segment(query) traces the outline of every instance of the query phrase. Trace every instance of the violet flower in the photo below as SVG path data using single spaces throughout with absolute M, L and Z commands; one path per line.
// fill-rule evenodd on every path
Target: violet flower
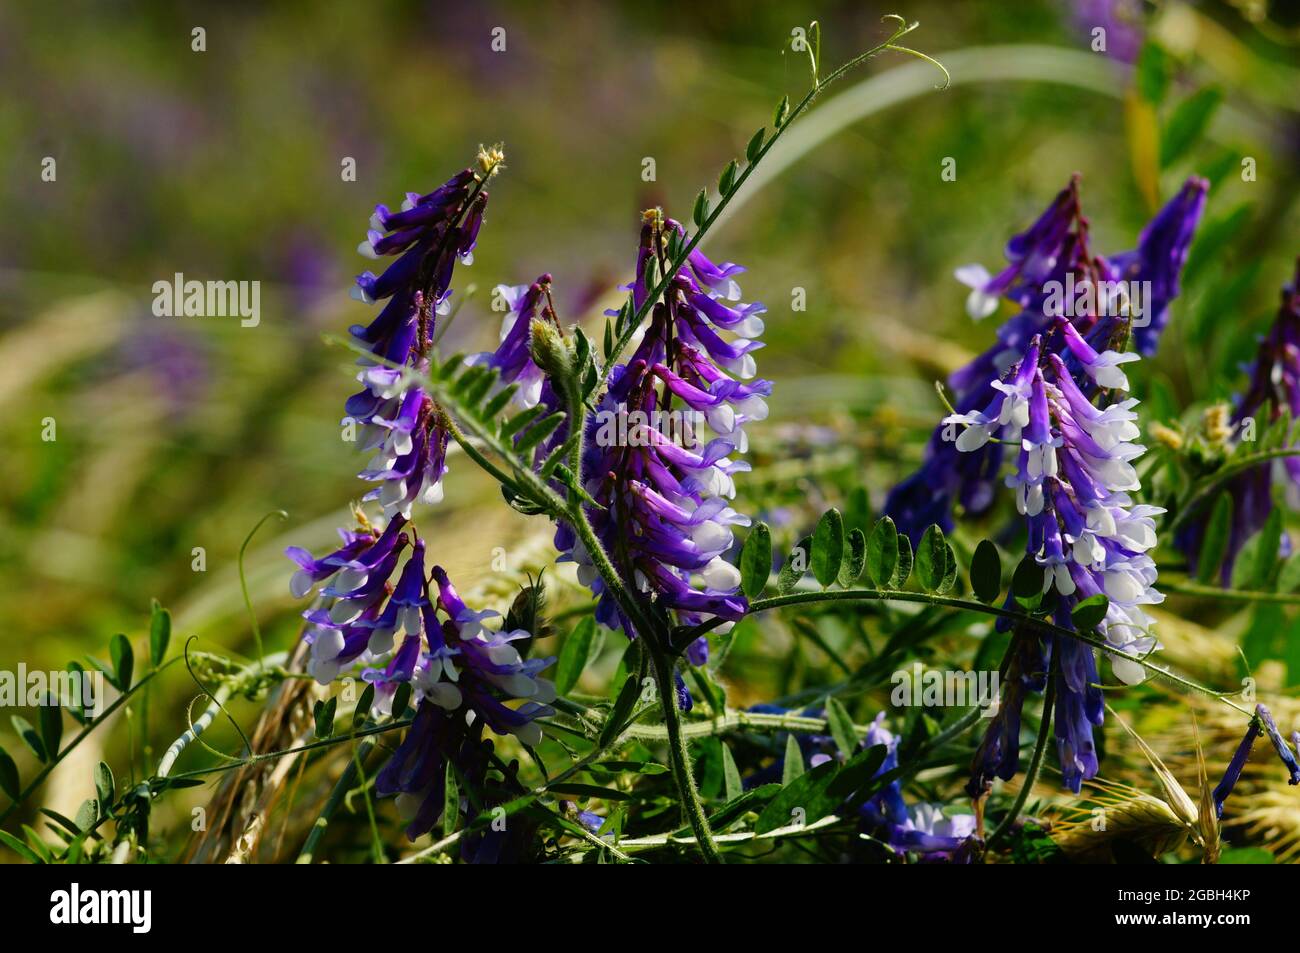
M 926 861 L 969 861 L 971 850 L 977 841 L 977 819 L 971 814 L 946 816 L 938 805 L 922 802 L 909 806 L 903 798 L 901 780 L 895 779 L 863 805 L 861 813 L 864 830 L 881 838 L 900 856 L 909 852 L 918 854 Z M 875 777 L 898 768 L 898 740 L 884 725 L 884 712 L 880 712 L 869 726 L 862 743 L 865 748 L 884 744 L 887 753 Z
M 543 274 L 532 285 L 516 286 L 499 285 L 495 290 L 506 304 L 508 309 L 502 323 L 499 346 L 495 351 L 476 354 L 466 358 L 466 364 L 488 366 L 495 370 L 498 376 L 496 385 L 497 390 L 513 384 L 516 388 L 511 401 L 521 410 L 532 408 L 541 401 L 546 376 L 532 359 L 530 327 L 547 298 L 552 279 L 550 274 Z
M 955 441 L 958 452 L 977 452 L 996 435 L 1005 444 L 1020 447 L 1015 471 L 1006 479 L 1028 524 L 1028 552 L 1044 570 L 1044 594 L 1054 591 L 1056 624 L 1072 629 L 1071 610 L 1081 600 L 1104 593 L 1110 602 L 1102 627 L 1115 675 L 1128 685 L 1141 682 L 1146 672 L 1136 660 L 1159 647 L 1143 607 L 1164 601 L 1155 589 L 1156 567 L 1148 552 L 1156 543 L 1154 518 L 1162 508 L 1134 504 L 1129 494 L 1141 487 L 1133 463 L 1145 449 L 1132 442 L 1138 435 L 1132 398 L 1098 408 L 1079 384 L 1093 389 L 1124 390 L 1128 385 L 1120 366 L 1137 356 L 1093 348 L 1063 317 L 1043 336 L 1034 336 L 1021 360 L 993 385 L 996 395 L 984 409 L 950 415 L 943 424 L 967 428 Z M 1063 778 L 1074 792 L 1098 770 L 1092 730 L 1102 722 L 1103 706 L 1092 648 L 1074 639 L 1052 637 L 1044 650 L 1044 661 L 1057 654 L 1055 732 Z M 976 758 L 971 786 L 978 795 L 992 777 L 1014 773 L 1012 762 L 1023 688 L 1024 660 L 1013 660 L 1016 669 L 1007 689 L 1012 708 L 995 719 Z M 1063 350 L 1077 368 L 1077 381 L 1060 354 Z
M 387 301 L 371 324 L 351 327 L 351 333 L 376 359 L 361 358 L 358 379 L 365 387 L 346 402 L 347 419 L 359 425 L 361 449 L 375 453 L 360 478 L 380 484 L 362 498 L 379 501 L 388 517 L 398 514 L 409 517 L 414 502 L 435 503 L 441 499 L 448 435 L 447 422 L 428 394 L 405 379 L 405 367 L 426 372 L 438 315 L 449 313 L 452 276 L 456 263 L 470 264 L 489 194 L 482 187 L 500 163 L 498 153 L 482 152 L 478 169 L 465 169 L 429 194 L 409 193 L 398 213 L 379 204 L 370 220 L 371 229 L 357 250 L 366 257 L 395 259 L 378 277 L 368 270 L 358 277 L 352 295 L 365 303 Z
M 1193 176 L 1140 233 L 1136 250 L 1108 257 L 1094 254 L 1089 248 L 1089 225 L 1080 208 L 1077 175 L 1027 230 L 1010 238 L 1005 251 L 1009 265 L 995 276 L 976 264 L 957 269 L 957 278 L 971 287 L 966 310 L 977 320 L 992 314 L 1004 298 L 1018 309 L 997 331 L 998 343 L 948 378 L 958 414 L 976 413 L 998 396 L 994 385 L 1023 354 L 1031 339 L 1064 317 L 1082 335 L 1104 349 L 1107 342 L 1130 331 L 1141 354 L 1153 354 L 1168 317 L 1168 307 L 1179 292 L 1179 278 L 1196 227 L 1203 211 L 1208 182 Z M 951 531 L 954 504 L 970 514 L 981 514 L 992 505 L 1003 457 L 1002 445 L 993 443 L 967 454 L 944 437 L 942 426 L 933 431 L 921 468 L 892 489 L 883 509 L 915 543 L 931 523 Z
M 696 250 L 672 280 L 664 302 L 655 304 L 649 324 L 629 360 L 611 369 L 608 389 L 588 427 L 581 476 L 587 492 L 600 504 L 588 510 L 596 534 L 614 557 L 629 586 L 677 613 L 679 623 L 689 626 L 717 616 L 732 623 L 747 612 L 738 571 L 722 557 L 733 546 L 733 527 L 749 525 L 750 520 L 730 506 L 736 474 L 749 470 L 749 464 L 733 458 L 747 449 L 746 424 L 766 418 L 771 383 L 753 379 L 764 308 L 761 304 L 742 304 L 735 276 L 744 270 L 731 263 L 717 265 Z M 599 597 L 597 617 L 603 624 L 637 634 L 611 598 L 572 529 L 562 523 L 556 534 L 556 547 L 578 565 L 579 578 Z M 684 235 L 681 225 L 648 212 L 642 228 L 635 281 L 630 287 L 637 307 L 649 296 L 648 262 L 660 256 L 670 230 Z M 687 654 L 696 664 L 707 658 L 707 641 L 701 639 Z

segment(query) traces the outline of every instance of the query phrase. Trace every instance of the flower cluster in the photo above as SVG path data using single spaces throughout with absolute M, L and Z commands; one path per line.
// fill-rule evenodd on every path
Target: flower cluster
M 556 698 L 553 683 L 539 675 L 555 658 L 525 659 L 515 643 L 527 646 L 533 635 L 523 629 L 506 632 L 487 629 L 483 622 L 499 613 L 471 610 L 462 600 L 444 570 L 434 566 L 431 579 L 437 584 L 436 604 L 426 599 L 419 607 L 425 638 L 409 635 L 384 669 L 368 669 L 362 677 L 377 686 L 377 697 L 392 696 L 398 684 L 410 683 L 418 709 L 410 731 L 376 780 L 379 794 L 398 794 L 398 807 L 411 819 L 406 832 L 412 840 L 429 830 L 442 812 L 447 761 L 472 774 L 474 764 L 486 769 L 486 761 L 473 753 L 483 751 L 482 729 L 485 725 L 498 735 L 515 735 L 524 745 L 537 745 L 543 736 L 535 719 L 555 714 L 548 704 Z
M 1143 607 L 1164 600 L 1153 587 L 1158 573 L 1148 552 L 1156 543 L 1154 518 L 1162 508 L 1133 504 L 1130 493 L 1141 487 L 1133 463 L 1145 448 L 1132 442 L 1139 434 L 1132 398 L 1098 408 L 1084 392 L 1059 351 L 1065 353 L 1094 392 L 1128 389 L 1122 366 L 1138 355 L 1095 349 L 1070 322 L 1061 319 L 1044 335 L 1034 336 L 1020 362 L 993 385 L 998 396 L 981 410 L 949 415 L 943 423 L 966 428 L 955 441 L 959 452 L 976 452 L 997 435 L 1004 444 L 1019 447 L 1015 471 L 1006 479 L 1028 524 L 1028 551 L 1044 571 L 1044 598 L 1054 593 L 1056 623 L 1072 628 L 1071 609 L 1082 600 L 1104 594 L 1109 604 L 1101 627 L 1108 644 L 1123 654 L 1110 653 L 1113 672 L 1127 685 L 1143 680 L 1145 668 L 1132 657 L 1143 657 L 1158 647 Z M 1076 639 L 1052 638 L 1045 659 L 1055 653 L 1056 693 L 1055 728 L 1063 778 L 1074 792 L 1098 770 L 1092 728 L 1102 722 L 1103 707 L 1092 649 Z M 992 775 L 1008 777 L 1015 772 L 1019 712 L 1024 678 L 1037 678 L 1033 661 L 1011 681 L 1007 697 L 975 764 L 977 792 Z M 1060 338 L 1057 346 L 1045 345 L 1045 338 Z
M 414 502 L 433 503 L 441 500 L 448 434 L 446 420 L 429 395 L 406 379 L 406 367 L 426 372 L 438 315 L 448 314 L 452 292 L 450 284 L 456 262 L 470 264 L 489 194 L 482 187 L 500 163 L 497 153 L 483 152 L 478 169 L 466 169 L 429 194 L 409 193 L 397 213 L 380 204 L 372 214 L 367 238 L 357 248 L 365 257 L 396 259 L 378 276 L 368 270 L 358 277 L 352 295 L 367 304 L 387 301 L 369 326 L 353 326 L 350 333 L 374 358 L 360 358 L 362 390 L 347 399 L 345 422 L 360 426 L 358 440 L 363 450 L 375 452 L 360 478 L 379 484 L 363 498 L 379 501 L 388 517 L 398 514 L 409 518 Z
M 380 776 L 378 787 L 381 794 L 401 793 L 403 806 L 417 805 L 408 832 L 412 838 L 428 830 L 441 812 L 445 761 L 465 767 L 456 752 L 470 754 L 481 745 L 484 725 L 499 735 L 515 735 L 525 744 L 538 744 L 542 734 L 534 719 L 553 714 L 554 684 L 539 676 L 555 659 L 525 659 L 516 645 L 528 646 L 533 634 L 521 629 L 507 632 L 490 630 L 484 622 L 500 613 L 473 610 L 465 604 L 442 567 L 434 566 L 426 578 L 424 540 L 411 538 L 406 521 L 398 515 L 381 534 L 372 530 L 343 534 L 344 546 L 317 561 L 298 548 L 289 553 L 301 566 L 290 584 L 295 595 L 304 596 L 320 585 L 329 604 L 303 613 L 312 626 L 305 637 L 310 646 L 309 673 L 326 685 L 354 664 L 368 664 L 361 677 L 376 688 L 372 712 L 388 716 L 399 685 L 409 684 L 418 710 L 412 729 Z M 394 584 L 390 583 L 404 548 L 412 550 Z
M 440 566 L 426 572 L 426 546 L 410 521 L 413 503 L 440 500 L 449 430 L 443 413 L 424 389 L 407 381 L 407 370 L 427 371 L 437 316 L 449 313 L 450 281 L 456 263 L 470 264 L 488 195 L 483 186 L 502 162 L 499 151 L 482 152 L 477 170 L 467 169 L 427 195 L 409 194 L 398 213 L 378 205 L 360 253 L 372 258 L 396 258 L 379 277 L 368 271 L 359 277 L 353 295 L 366 303 L 387 300 L 374 322 L 350 330 L 371 355 L 360 360 L 363 390 L 347 400 L 349 420 L 362 426 L 362 445 L 376 454 L 361 477 L 380 484 L 362 499 L 378 501 L 385 515 L 380 529 L 358 512 L 359 529 L 340 531 L 342 546 L 319 558 L 296 546 L 286 552 L 298 566 L 289 586 L 299 599 L 319 590 L 320 602 L 306 611 L 309 673 L 324 685 L 360 664 L 363 679 L 374 687 L 372 714 L 389 717 L 400 685 L 409 685 L 417 709 L 411 728 L 375 782 L 378 793 L 396 795 L 412 839 L 429 830 L 442 812 L 448 764 L 481 803 L 496 803 L 522 792 L 512 766 L 499 764 L 484 729 L 533 745 L 542 740 L 537 718 L 553 714 L 554 685 L 539 674 L 555 660 L 525 658 L 534 635 L 526 630 L 496 631 L 484 625 L 496 612 L 470 610 Z M 542 383 L 528 356 L 527 323 L 508 318 L 500 350 L 485 361 L 524 385 L 517 399 L 525 405 L 536 402 Z M 512 857 L 512 840 L 492 833 L 465 838 L 469 859 L 503 860 Z M 537 285 L 508 297 L 514 319 L 536 308 Z
M 1080 334 L 1104 343 L 1130 330 L 1139 353 L 1153 355 L 1168 317 L 1168 307 L 1179 292 L 1179 277 L 1204 206 L 1208 183 L 1192 177 L 1142 231 L 1136 249 L 1109 257 L 1095 254 L 1090 250 L 1088 221 L 1081 213 L 1077 175 L 1030 228 L 1012 237 L 1005 250 L 1009 265 L 992 277 L 981 265 L 964 266 L 956 276 L 971 288 L 966 309 L 977 320 L 995 312 L 1004 298 L 1017 310 L 997 331 L 998 343 L 949 377 L 958 413 L 977 412 L 998 396 L 994 385 L 1023 354 L 1029 341 L 1064 317 Z M 974 453 L 961 453 L 939 427 L 928 443 L 922 468 L 892 490 L 884 509 L 915 542 L 931 523 L 951 531 L 953 504 L 974 515 L 988 510 L 995 496 L 995 481 L 1003 461 L 1002 445 L 990 443 Z
M 771 383 L 753 379 L 764 308 L 759 303 L 744 304 L 735 278 L 743 269 L 731 263 L 717 265 L 696 249 L 673 277 L 630 359 L 610 370 L 607 391 L 590 422 L 585 441 L 581 475 L 585 489 L 599 505 L 588 510 L 593 527 L 631 587 L 653 596 L 662 608 L 676 610 L 683 625 L 716 617 L 734 622 L 747 610 L 737 570 L 722 557 L 733 545 L 733 527 L 751 522 L 728 504 L 735 492 L 734 475 L 750 467 L 732 456 L 747 451 L 746 424 L 766 418 Z M 643 221 L 632 300 L 638 310 L 649 300 L 652 262 L 661 275 L 670 233 L 685 234 L 680 224 L 651 211 Z M 604 624 L 634 633 L 632 625 L 605 590 L 590 557 L 570 527 L 560 525 L 555 545 L 578 565 L 579 577 L 601 598 L 597 616 Z M 707 642 L 702 639 L 687 653 L 697 665 L 707 657 Z M 627 420 L 622 431 L 601 421 Z M 706 425 L 714 438 L 703 440 Z M 683 411 L 671 416 L 676 401 Z M 610 436 L 626 432 L 627 440 Z
M 981 844 L 977 831 L 977 818 L 972 814 L 945 815 L 939 805 L 925 802 L 908 805 L 903 797 L 901 781 L 895 778 L 879 793 L 867 801 L 861 812 L 865 831 L 881 838 L 898 854 L 916 853 L 925 861 L 940 862 L 970 863 Z M 898 769 L 898 740 L 884 725 L 884 712 L 880 712 L 869 726 L 863 744 L 866 748 L 882 744 L 886 749 L 886 756 L 875 776 Z
M 1300 261 L 1292 283 L 1282 288 L 1280 310 L 1268 332 L 1260 341 L 1247 390 L 1238 399 L 1230 421 L 1231 429 L 1236 433 L 1248 418 L 1262 417 L 1264 426 L 1286 414 L 1292 419 L 1300 416 Z M 1249 469 L 1231 479 L 1222 490 L 1233 500 L 1232 523 L 1221 571 L 1222 583 L 1228 585 L 1236 557 L 1244 543 L 1263 526 L 1274 507 L 1272 493 L 1275 483 L 1284 486 L 1290 508 L 1300 508 L 1300 457 L 1287 457 Z M 1204 539 L 1210 508 L 1204 506 L 1197 517 L 1178 532 L 1175 543 L 1187 554 L 1191 570 L 1195 571 Z M 1283 534 L 1281 556 L 1290 555 L 1290 539 Z

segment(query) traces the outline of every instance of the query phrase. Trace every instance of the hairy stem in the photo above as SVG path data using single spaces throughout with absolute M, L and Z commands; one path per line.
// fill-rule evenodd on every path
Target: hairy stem
M 668 742 L 670 767 L 677 785 L 683 813 L 685 814 L 705 861 L 712 864 L 724 863 L 713 838 L 693 775 L 686 738 L 682 730 L 681 714 L 678 708 L 673 677 L 674 663 L 662 650 L 648 641 L 650 657 L 662 706 Z

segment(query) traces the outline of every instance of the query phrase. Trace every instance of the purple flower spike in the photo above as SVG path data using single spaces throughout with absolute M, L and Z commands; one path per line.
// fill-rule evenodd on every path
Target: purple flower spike
M 980 453 L 993 437 L 1018 449 L 1014 472 L 1006 478 L 1028 527 L 1027 553 L 1044 569 L 1044 594 L 1054 596 L 1056 624 L 1072 629 L 1071 609 L 1082 600 L 1104 593 L 1109 604 L 1101 626 L 1114 674 L 1127 685 L 1142 682 L 1146 670 L 1138 660 L 1159 647 L 1144 607 L 1164 600 L 1154 586 L 1157 570 L 1148 552 L 1156 543 L 1154 518 L 1162 508 L 1134 504 L 1129 494 L 1141 487 L 1133 463 L 1145 449 L 1132 441 L 1139 436 L 1132 398 L 1099 407 L 1087 395 L 1126 389 L 1128 381 L 1117 368 L 1138 356 L 1099 348 L 1084 339 L 1070 322 L 1058 317 L 1046 333 L 1030 340 L 1024 356 L 993 384 L 994 396 L 983 409 L 950 415 L 942 422 L 958 453 Z M 993 777 L 1009 778 L 1017 769 L 1019 716 L 1029 678 L 1038 681 L 1048 657 L 1055 656 L 1055 730 L 1063 781 L 1074 792 L 1099 769 L 1092 729 L 1102 723 L 1103 709 L 1093 649 L 1077 640 L 1054 636 L 1040 655 L 1025 645 L 1038 639 L 1030 633 L 1017 633 L 1018 647 L 1011 666 L 1003 706 L 988 729 L 974 762 L 969 790 L 974 797 L 986 791 Z
M 1208 183 L 1193 176 L 1143 230 L 1135 250 L 1108 257 L 1091 253 L 1087 220 L 1081 213 L 1077 175 L 1030 228 L 1007 242 L 1008 267 L 994 277 L 980 265 L 965 266 L 956 272 L 959 280 L 971 287 L 966 309 L 976 320 L 992 314 L 1004 299 L 1016 309 L 996 332 L 997 343 L 949 378 L 957 414 L 964 417 L 986 412 L 991 402 L 998 400 L 1008 369 L 1020 359 L 1033 337 L 1043 334 L 1051 351 L 1067 350 L 1072 372 L 1083 369 L 1089 376 L 1082 389 L 1126 387 L 1127 382 L 1118 364 L 1136 359 L 1136 355 L 1115 355 L 1098 364 L 1098 358 L 1131 333 L 1141 355 L 1153 354 L 1168 317 L 1168 307 L 1179 292 L 1179 278 L 1204 207 Z M 995 500 L 996 478 L 1006 454 L 1005 446 L 989 441 L 970 453 L 946 437 L 943 424 L 931 436 L 921 468 L 892 489 L 883 509 L 915 543 L 931 523 L 951 531 L 953 505 L 960 505 L 969 515 L 985 512 Z M 1063 323 L 1067 333 L 1048 333 Z
M 725 557 L 734 544 L 733 528 L 751 522 L 728 505 L 735 492 L 735 476 L 750 467 L 736 457 L 747 450 L 746 424 L 766 419 L 771 383 L 754 379 L 763 305 L 742 303 L 736 276 L 744 270 L 733 264 L 715 264 L 696 249 L 670 283 L 665 302 L 658 302 L 631 358 L 610 371 L 609 386 L 587 435 L 581 475 L 586 490 L 601 506 L 589 509 L 589 519 L 629 586 L 676 612 L 679 624 L 692 625 L 714 617 L 726 620 L 721 632 L 748 610 L 737 569 Z M 599 598 L 597 618 L 604 624 L 637 634 L 607 593 L 589 558 L 569 527 L 561 525 L 556 536 L 557 548 L 578 565 L 578 576 Z M 679 224 L 647 212 L 641 233 L 635 279 L 629 287 L 638 303 L 646 301 L 648 262 L 661 257 L 669 233 L 686 234 Z M 694 644 L 687 657 L 697 665 L 707 659 L 707 641 Z

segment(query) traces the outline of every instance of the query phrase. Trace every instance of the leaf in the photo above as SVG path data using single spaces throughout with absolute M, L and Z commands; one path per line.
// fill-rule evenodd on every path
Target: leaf
M 863 530 L 854 527 L 848 534 L 846 542 L 848 550 L 847 557 L 843 560 L 837 582 L 842 588 L 849 588 L 861 575 L 865 566 L 867 541 Z
M 600 733 L 597 746 L 602 748 L 611 744 L 623 728 L 625 722 L 633 710 L 639 693 L 638 676 L 634 673 L 628 676 Z M 663 704 L 673 704 L 672 700 L 664 699 Z
M 530 427 L 527 431 L 519 437 L 514 446 L 515 451 L 519 456 L 523 457 L 544 441 L 557 429 L 567 416 L 564 412 L 556 412 L 546 417 Z
M 709 212 L 709 204 L 707 190 L 701 189 L 694 203 L 692 214 L 692 219 L 697 228 L 703 228 L 707 220 Z
M 878 744 L 860 751 L 848 759 L 827 789 L 827 793 L 841 802 L 848 799 L 876 776 L 887 755 L 887 746 Z
M 1012 580 L 1012 593 L 1019 600 L 1035 600 L 1041 597 L 1044 590 L 1045 574 L 1042 566 L 1037 563 L 1033 556 L 1027 554 L 1020 562 L 1015 569 Z
M 799 820 L 807 825 L 831 813 L 840 803 L 826 793 L 840 766 L 834 760 L 825 762 L 802 774 L 780 791 L 764 809 L 756 821 L 754 827 L 755 833 L 760 835 L 792 824 Z M 796 811 L 802 812 L 801 817 Z
M 113 773 L 109 765 L 101 760 L 94 771 L 94 782 L 97 796 L 99 801 L 106 806 L 111 806 L 114 800 L 115 792 L 115 781 Z
M 721 747 L 722 755 L 725 799 L 729 802 L 743 795 L 743 785 L 739 771 L 733 756 L 725 743 Z
M 1166 168 L 1178 159 L 1200 139 L 1206 130 L 1222 98 L 1222 92 L 1213 87 L 1200 90 L 1178 104 L 1169 117 L 1164 127 L 1160 147 L 1160 167 Z
M 851 718 L 844 705 L 836 698 L 830 696 L 827 700 L 826 711 L 828 726 L 839 750 L 846 759 L 851 758 L 858 747 L 858 740 L 855 728 Z
M 898 552 L 898 559 L 891 586 L 896 589 L 901 589 L 906 583 L 913 568 L 913 553 L 909 537 L 901 533 L 897 536 Z
M 804 773 L 805 768 L 801 750 L 796 735 L 792 732 L 787 735 L 783 767 L 783 776 L 782 781 L 783 785 L 788 785 Z
M 741 550 L 739 565 L 741 577 L 741 590 L 747 598 L 752 599 L 760 595 L 765 587 L 772 569 L 772 549 L 770 529 L 765 522 L 757 522 L 750 531 Z
M 332 733 L 337 704 L 337 695 L 323 701 L 317 700 L 313 707 L 316 737 L 322 739 L 329 738 Z
M 44 862 L 39 856 L 20 840 L 7 832 L 0 830 L 0 841 L 20 855 L 26 861 L 33 864 L 43 864 Z
M 455 831 L 459 820 L 460 800 L 459 786 L 453 761 L 449 758 L 445 766 L 444 787 L 444 808 L 442 820 L 443 836 L 448 836 Z
M 110 656 L 113 668 L 113 683 L 120 691 L 125 692 L 130 689 L 134 662 L 133 650 L 129 641 L 124 634 L 115 634 L 110 641 Z
M 626 801 L 634 799 L 634 794 L 618 789 L 580 783 L 565 782 L 547 786 L 547 791 L 554 794 L 580 798 L 596 798 L 612 801 Z
M 402 682 L 395 691 L 391 712 L 391 716 L 392 720 L 398 720 L 404 716 L 409 706 L 410 700 L 412 693 L 412 687 L 410 682 Z
M 844 530 L 842 517 L 837 509 L 832 508 L 824 513 L 820 519 L 814 533 L 811 557 L 811 566 L 814 576 L 824 588 L 837 580 L 844 552 Z
M 809 557 L 812 547 L 813 537 L 804 537 L 791 551 L 785 563 L 778 574 L 778 591 L 782 594 L 786 594 L 793 590 L 808 569 Z
M 21 828 L 29 846 L 38 854 L 43 864 L 52 864 L 55 860 L 54 855 L 48 846 L 34 829 L 24 823 Z
M 1218 576 L 1228 549 L 1234 504 L 1232 496 L 1226 492 L 1222 492 L 1216 501 L 1207 524 L 1198 557 L 1196 577 L 1199 582 L 1207 585 Z
M 881 588 L 889 588 L 898 564 L 899 553 L 898 536 L 895 525 L 890 517 L 886 516 L 877 521 L 867 542 L 866 571 L 875 586 Z
M 1001 566 L 1000 557 L 996 544 L 985 538 L 977 546 L 973 555 L 970 572 L 971 586 L 977 598 L 985 604 L 991 604 L 997 600 L 1001 593 Z
M 48 755 L 40 737 L 30 723 L 20 715 L 11 715 L 11 723 L 15 732 L 42 763 L 48 760 Z
M 352 726 L 354 731 L 362 727 L 369 715 L 375 697 L 375 683 L 368 683 L 354 707 Z
M 61 708 L 55 703 L 55 699 L 51 696 L 46 699 L 46 704 L 39 707 L 39 720 L 41 736 L 45 750 L 51 758 L 58 756 L 63 731 L 62 712 Z
M 73 821 L 83 833 L 92 830 L 99 818 L 99 803 L 94 799 L 88 799 L 80 805 Z
M 1072 609 L 1071 616 L 1076 630 L 1085 633 L 1095 629 L 1104 620 L 1109 608 L 1109 600 L 1107 596 L 1100 593 L 1082 600 Z
M 1294 593 L 1300 586 L 1300 553 L 1293 553 L 1283 564 L 1278 575 L 1276 591 L 1285 594 Z
M 503 439 L 508 439 L 528 426 L 546 412 L 547 408 L 545 404 L 540 404 L 523 411 L 509 418 L 501 424 L 500 434 Z
M 150 653 L 151 665 L 155 668 L 161 664 L 165 657 L 171 634 L 171 616 L 169 611 L 161 606 L 159 602 L 155 599 L 152 604 L 152 612 L 150 630 Z
M 607 760 L 592 764 L 588 770 L 598 769 L 613 773 L 634 773 L 647 776 L 654 776 L 668 773 L 670 769 L 666 766 L 657 762 L 647 761 Z
M 597 625 L 595 619 L 589 616 L 581 619 L 565 640 L 558 658 L 554 674 L 554 682 L 557 693 L 563 695 L 572 690 L 592 657 L 597 633 Z
M 746 148 L 745 153 L 747 161 L 752 164 L 756 161 L 764 143 L 765 127 L 757 130 L 749 142 Z
M 788 96 L 784 96 L 775 109 L 773 124 L 775 128 L 779 130 L 785 122 L 789 109 L 789 100 Z
M 768 783 L 745 792 L 737 798 L 728 801 L 708 818 L 711 827 L 721 830 L 726 828 L 758 805 L 767 803 L 781 788 L 780 784 Z
M 1275 567 L 1278 561 L 1282 529 L 1281 510 L 1275 507 L 1270 513 L 1263 528 L 1248 539 L 1239 553 L 1233 567 L 1231 583 L 1232 588 L 1250 591 L 1267 591 Z
M 1159 106 L 1163 100 L 1167 90 L 1169 81 L 1169 73 L 1165 51 L 1155 42 L 1148 40 L 1141 49 L 1136 66 L 1136 83 L 1140 94 L 1151 106 Z
M 1249 864 L 1262 864 L 1266 865 L 1276 863 L 1276 856 L 1270 851 L 1261 847 L 1243 847 L 1241 848 L 1230 848 L 1222 852 L 1219 858 L 1219 863 L 1236 865 Z
M 924 532 L 916 553 L 916 568 L 918 580 L 925 590 L 931 592 L 938 591 L 947 572 L 949 548 L 941 528 L 936 525 L 930 525 Z
M 19 772 L 15 763 L 10 755 L 4 749 L 0 747 L 0 789 L 13 801 L 17 801 L 21 792 Z
M 738 165 L 735 159 L 732 159 L 724 169 L 720 176 L 719 183 L 719 191 L 722 196 L 726 196 L 735 188 L 735 181 L 738 169 Z

